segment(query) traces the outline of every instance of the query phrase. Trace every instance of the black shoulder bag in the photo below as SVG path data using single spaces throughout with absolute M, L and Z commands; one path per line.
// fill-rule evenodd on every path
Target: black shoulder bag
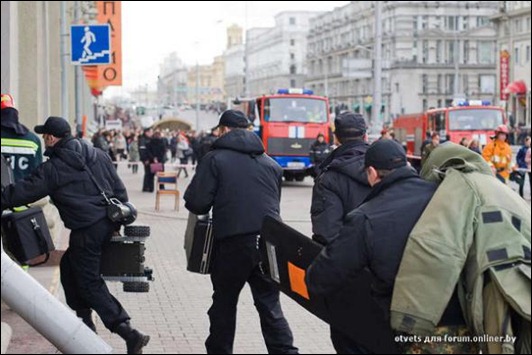
M 122 224 L 126 225 L 134 222 L 136 218 L 136 212 L 130 203 L 124 204 L 116 198 L 108 197 L 107 195 L 94 176 L 89 168 L 84 164 L 84 169 L 87 173 L 103 197 L 107 205 L 107 215 L 109 219 L 113 222 Z
M 40 207 L 35 206 L 19 212 L 15 210 L 2 214 L 1 221 L 3 239 L 6 249 L 19 263 L 33 266 L 37 266 L 46 263 L 49 259 L 50 254 L 55 248 L 43 211 Z M 11 169 L 3 155 L 1 164 L 2 180 L 2 187 L 13 182 Z M 45 260 L 41 262 L 33 264 L 28 264 L 29 261 L 39 256 L 46 254 Z

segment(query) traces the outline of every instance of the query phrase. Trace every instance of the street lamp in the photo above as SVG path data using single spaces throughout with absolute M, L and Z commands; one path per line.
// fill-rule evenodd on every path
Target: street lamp
M 382 122 L 380 113 L 381 109 L 382 95 L 382 23 L 381 19 L 382 15 L 382 3 L 379 1 L 375 1 L 375 34 L 374 57 L 374 65 L 373 69 L 374 73 L 374 87 L 372 109 L 372 118 L 374 130 L 380 130 L 382 127 Z

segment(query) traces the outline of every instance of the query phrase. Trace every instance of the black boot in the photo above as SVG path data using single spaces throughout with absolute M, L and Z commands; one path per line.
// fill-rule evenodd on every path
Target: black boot
M 82 320 L 84 324 L 88 327 L 95 333 L 97 333 L 95 324 L 94 323 L 92 317 L 92 310 L 88 309 L 83 309 L 85 310 L 80 310 L 76 311 L 77 316 Z
M 115 332 L 126 341 L 127 349 L 127 354 L 142 354 L 143 347 L 147 345 L 150 339 L 150 337 L 131 327 L 129 320 L 120 324 L 116 327 Z

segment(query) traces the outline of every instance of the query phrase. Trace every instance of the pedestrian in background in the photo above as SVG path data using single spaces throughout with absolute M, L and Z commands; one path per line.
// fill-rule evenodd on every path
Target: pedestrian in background
M 138 164 L 140 160 L 139 143 L 138 135 L 136 134 L 135 134 L 132 139 L 129 145 L 129 149 L 128 153 L 129 157 L 129 162 L 133 164 L 131 164 L 133 174 L 137 174 L 138 172 Z
M 521 197 L 524 197 L 524 187 L 526 183 L 526 176 L 528 175 L 529 179 L 529 183 L 532 190 L 532 180 L 530 162 L 531 137 L 527 136 L 524 141 L 524 145 L 520 148 L 516 157 L 516 162 L 520 170 L 522 170 L 518 172 L 522 175 L 522 181 L 519 187 L 519 193 Z M 527 159 L 527 154 L 528 156 L 528 162 Z
M 482 155 L 492 169 L 495 176 L 502 182 L 506 184 L 511 172 L 512 154 L 512 150 L 507 140 L 508 140 L 509 131 L 507 125 L 500 125 L 495 130 L 495 135 L 489 143 L 483 148 Z
M 254 133 L 247 130 L 248 120 L 242 112 L 227 109 L 220 117 L 219 126 L 221 136 L 212 145 L 212 150 L 204 156 L 197 168 L 196 173 L 185 193 L 186 208 L 191 212 L 198 215 L 208 214 L 212 207 L 214 241 L 211 276 L 214 292 L 212 305 L 208 312 L 210 323 L 210 333 L 205 343 L 208 354 L 232 354 L 235 334 L 237 305 L 240 293 L 245 284 L 249 284 L 260 319 L 262 332 L 269 354 L 290 354 L 297 353 L 297 349 L 293 345 L 292 333 L 282 311 L 279 299 L 279 290 L 271 283 L 265 280 L 259 268 L 259 234 L 265 215 L 279 218 L 282 175 L 282 168 L 266 154 L 260 138 Z
M 149 149 L 150 145 L 153 135 L 153 131 L 151 128 L 147 128 L 139 139 L 139 150 L 140 158 L 143 164 L 144 168 L 144 175 L 142 192 L 154 192 L 154 173 L 151 172 L 150 164 L 152 163 L 152 154 Z
M 431 136 L 431 141 L 429 144 L 425 145 L 422 151 L 421 160 L 421 166 L 423 166 L 431 153 L 434 149 L 439 146 L 440 142 L 440 136 L 437 132 L 433 132 Z
M 311 145 L 309 154 L 311 163 L 312 163 L 314 172 L 314 178 L 319 174 L 319 167 L 323 161 L 327 158 L 331 151 L 330 145 L 325 141 L 325 137 L 321 132 L 317 137 L 315 142 Z

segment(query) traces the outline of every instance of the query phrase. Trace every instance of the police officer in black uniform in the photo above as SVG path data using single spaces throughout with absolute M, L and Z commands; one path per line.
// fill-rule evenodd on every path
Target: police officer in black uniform
M 90 170 L 101 187 L 109 196 L 115 197 L 123 202 L 127 201 L 127 192 L 108 155 L 99 149 L 94 148 L 83 141 L 72 137 L 70 124 L 61 117 L 49 117 L 44 125 L 35 126 L 35 131 L 43 136 L 49 160 L 42 164 L 28 177 L 2 189 L 1 204 L 2 210 L 27 204 L 49 195 L 56 206 L 66 227 L 71 230 L 69 247 L 61 260 L 61 280 L 65 293 L 67 303 L 90 328 L 96 330 L 91 315 L 92 310 L 96 311 L 108 329 L 120 335 L 126 342 L 128 354 L 142 353 L 142 348 L 149 342 L 149 337 L 130 326 L 130 318 L 117 299 L 112 296 L 100 274 L 100 262 L 103 246 L 108 243 L 117 227 L 107 216 L 107 210 L 105 200 L 85 169 Z
M 15 182 L 27 176 L 37 168 L 42 162 L 42 153 L 41 142 L 38 136 L 33 133 L 25 126 L 19 122 L 19 113 L 15 106 L 12 96 L 8 94 L 1 94 L 1 153 L 11 165 Z
M 220 117 L 219 123 L 221 135 L 213 144 L 211 151 L 205 155 L 198 167 L 195 175 L 185 194 L 186 208 L 193 213 L 198 215 L 207 214 L 213 207 L 213 231 L 215 239 L 212 264 L 211 279 L 214 288 L 213 303 L 208 313 L 210 320 L 210 334 L 205 344 L 208 354 L 232 354 L 236 325 L 236 312 L 239 295 L 246 282 L 250 285 L 255 304 L 260 317 L 263 336 L 269 353 L 282 354 L 297 353 L 290 328 L 284 317 L 279 300 L 279 291 L 261 275 L 259 267 L 258 236 L 264 216 L 279 216 L 282 175 L 282 168 L 265 153 L 262 143 L 256 134 L 247 130 L 248 120 L 242 112 L 227 109 Z
M 335 137 L 340 146 L 329 155 L 319 167 L 320 173 L 315 180 L 312 197 L 311 216 L 313 231 L 313 239 L 323 245 L 329 244 L 338 234 L 342 226 L 345 216 L 359 205 L 369 193 L 370 189 L 364 169 L 364 157 L 368 148 L 366 132 L 367 128 L 365 120 L 361 114 L 347 111 L 339 114 L 335 120 Z M 331 340 L 336 351 L 340 354 L 355 354 L 366 353 L 364 349 L 338 329 L 331 327 Z
M 436 185 L 423 180 L 407 163 L 405 151 L 401 145 L 392 140 L 379 140 L 368 149 L 365 156 L 365 168 L 368 181 L 372 188 L 370 193 L 359 207 L 347 214 L 345 221 L 339 233 L 322 251 L 307 270 L 306 281 L 311 294 L 331 295 L 343 287 L 350 276 L 367 268 L 373 273 L 372 295 L 381 307 L 384 315 L 389 317 L 389 312 L 394 283 L 409 234 L 436 190 Z

